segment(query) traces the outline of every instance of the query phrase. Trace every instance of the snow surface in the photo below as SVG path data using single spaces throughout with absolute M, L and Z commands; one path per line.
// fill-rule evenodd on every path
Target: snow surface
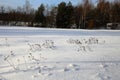
M 120 80 L 120 75 L 119 77 L 120 71 L 120 30 L 84 30 L 68 29 L 70 30 L 62 29 L 58 29 L 38 28 L 16 27 L 7 27 L 1 26 L 0 29 L 0 80 Z

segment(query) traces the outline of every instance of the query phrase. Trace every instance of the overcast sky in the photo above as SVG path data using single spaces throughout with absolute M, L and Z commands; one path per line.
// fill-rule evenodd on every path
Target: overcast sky
M 71 1 L 73 5 L 76 5 L 82 2 L 84 0 L 29 0 L 29 1 L 33 8 L 37 9 L 40 4 L 42 3 L 46 5 L 48 4 L 49 6 L 54 5 L 56 5 L 63 1 L 66 2 L 67 2 Z M 0 0 L 0 6 L 4 6 L 2 5 L 7 6 L 9 6 L 13 8 L 15 8 L 19 6 L 23 6 L 24 5 L 26 0 Z M 95 3 L 96 0 L 91 0 Z

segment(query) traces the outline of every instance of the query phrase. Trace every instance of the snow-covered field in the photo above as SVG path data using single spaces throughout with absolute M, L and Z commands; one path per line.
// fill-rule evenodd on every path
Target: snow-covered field
M 74 30 L 76 29 L 69 30 L 61 29 L 35 28 L 13 27 L 0 27 L 0 80 L 120 80 L 120 75 L 119 77 L 120 71 L 120 30 L 113 30 L 115 31 L 109 30 Z

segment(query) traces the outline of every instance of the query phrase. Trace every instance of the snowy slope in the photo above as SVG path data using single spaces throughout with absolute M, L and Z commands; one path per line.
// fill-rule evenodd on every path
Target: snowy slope
M 74 29 L 70 30 L 62 29 L 34 28 L 14 27 L 0 27 L 0 80 L 119 80 L 120 78 L 119 73 L 120 75 L 120 32 L 119 30 L 115 31 L 109 30 L 110 31 L 104 30 L 78 30 Z

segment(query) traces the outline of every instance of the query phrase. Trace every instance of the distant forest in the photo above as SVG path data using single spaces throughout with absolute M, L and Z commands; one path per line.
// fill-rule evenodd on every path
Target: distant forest
M 63 2 L 60 3 L 56 6 L 52 6 L 41 4 L 36 10 L 32 8 L 32 7 L 29 1 L 27 0 L 26 0 L 25 5 L 24 5 L 21 7 L 17 7 L 16 9 L 12 9 L 11 7 L 0 6 L 0 25 L 21 26 L 29 26 L 40 27 L 65 28 L 70 28 L 87 29 L 95 29 L 103 27 L 106 28 L 106 24 L 109 23 L 120 23 L 120 0 L 115 0 L 111 2 L 107 0 L 99 0 L 95 3 L 90 2 L 90 0 L 83 0 L 82 4 L 74 5 L 70 2 L 67 3 Z

